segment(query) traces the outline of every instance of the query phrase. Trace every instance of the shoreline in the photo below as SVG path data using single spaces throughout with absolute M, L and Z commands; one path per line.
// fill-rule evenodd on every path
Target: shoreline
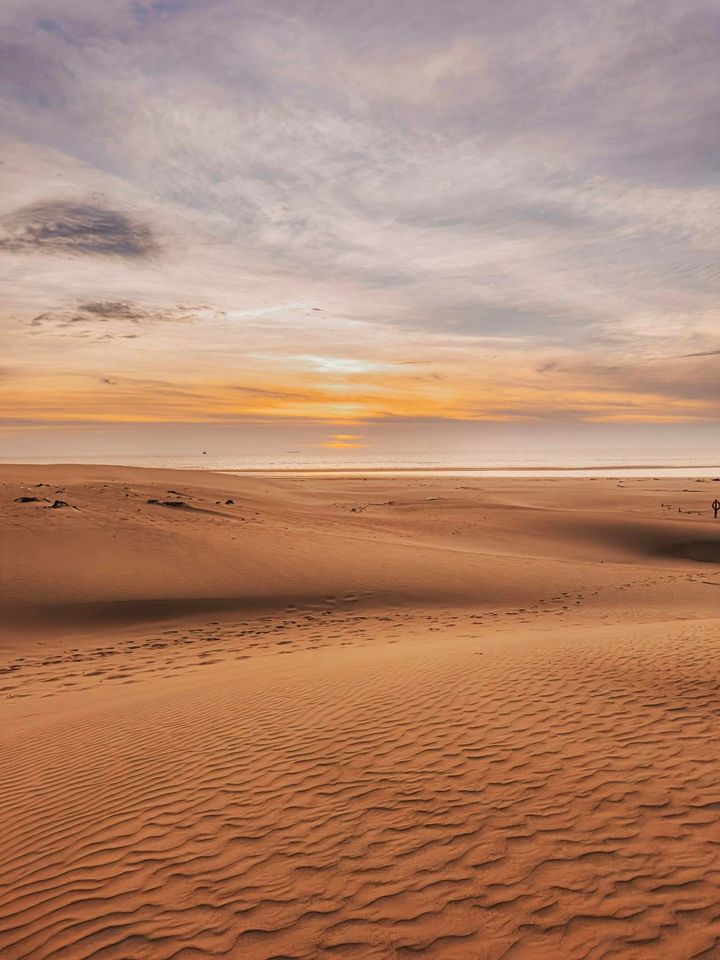
M 377 478 L 388 477 L 400 477 L 447 478 L 476 476 L 489 479 L 515 478 L 540 479 L 551 479 L 556 476 L 571 479 L 683 479 L 720 481 L 720 464 L 686 464 L 678 465 L 665 463 L 590 465 L 585 464 L 567 465 L 544 464 L 540 465 L 460 466 L 406 466 L 400 465 L 378 466 L 258 466 L 248 467 L 184 465 L 173 462 L 140 464 L 129 458 L 128 462 L 93 460 L 0 460 L 0 469 L 49 467 L 58 468 L 113 468 L 149 471 L 190 472 L 201 474 L 271 478 L 302 476 L 313 478 L 336 477 L 359 478 L 365 476 Z M 170 461 L 182 458 L 166 458 Z

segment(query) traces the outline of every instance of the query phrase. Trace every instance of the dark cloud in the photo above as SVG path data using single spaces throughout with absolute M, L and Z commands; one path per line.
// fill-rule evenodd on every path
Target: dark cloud
M 130 259 L 144 259 L 154 256 L 159 251 L 159 245 L 150 226 L 121 211 L 90 203 L 77 203 L 65 201 L 46 201 L 26 207 L 3 219 L 4 236 L 0 235 L 0 250 L 15 252 L 37 251 L 48 253 L 93 256 L 112 256 Z
M 31 325 L 39 325 L 36 321 L 50 319 L 64 323 L 91 322 L 128 322 L 133 324 L 189 322 L 205 317 L 217 318 L 225 314 L 206 304 L 194 305 L 179 304 L 163 307 L 149 306 L 126 300 L 108 300 L 106 301 L 85 301 L 78 303 L 71 317 L 67 311 L 58 311 L 42 314 L 31 321 Z
M 562 370 L 560 364 L 555 361 L 548 361 L 541 364 L 537 367 L 536 372 L 539 375 L 556 372 Z
M 45 312 L 32 318 L 28 323 L 29 326 L 34 327 L 39 327 L 43 326 L 46 322 L 52 318 L 53 314 L 50 312 Z
M 134 328 L 162 324 L 182 324 L 195 322 L 205 319 L 216 319 L 223 315 L 222 311 L 215 310 L 207 305 L 170 305 L 163 307 L 152 306 L 126 300 L 81 301 L 77 305 L 49 310 L 35 316 L 26 323 L 39 334 L 48 333 L 57 336 L 69 336 L 94 340 L 135 339 L 141 334 Z
M 93 315 L 101 319 L 128 319 L 134 321 L 142 319 L 145 314 L 138 306 L 133 304 L 128 301 L 92 301 L 79 304 L 78 309 L 87 314 Z

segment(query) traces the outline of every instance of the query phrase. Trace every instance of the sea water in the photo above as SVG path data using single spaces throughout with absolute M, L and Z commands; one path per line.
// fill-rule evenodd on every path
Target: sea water
M 118 465 L 181 470 L 205 470 L 225 473 L 343 475 L 351 476 L 371 473 L 379 476 L 396 474 L 425 476 L 536 477 L 720 477 L 720 454 L 712 450 L 683 451 L 681 456 L 668 456 L 666 451 L 642 451 L 641 455 L 618 456 L 617 452 L 578 449 L 571 453 L 552 451 L 532 456 L 510 454 L 506 451 L 480 456 L 463 453 L 371 455 L 364 451 L 291 451 L 272 455 L 242 452 L 219 455 L 210 452 L 171 456 L 131 455 L 62 456 L 22 458 L 23 463 L 61 463 Z M 17 462 L 18 458 L 0 457 L 0 462 Z

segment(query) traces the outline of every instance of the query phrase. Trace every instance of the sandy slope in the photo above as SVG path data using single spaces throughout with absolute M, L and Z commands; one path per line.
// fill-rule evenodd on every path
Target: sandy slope
M 102 468 L 0 467 L 3 757 L 0 786 L 0 956 L 11 958 L 356 958 L 688 958 L 720 958 L 720 525 L 706 511 L 720 485 L 711 481 L 563 481 L 434 479 L 265 479 Z M 148 499 L 182 501 L 185 507 L 146 503 Z

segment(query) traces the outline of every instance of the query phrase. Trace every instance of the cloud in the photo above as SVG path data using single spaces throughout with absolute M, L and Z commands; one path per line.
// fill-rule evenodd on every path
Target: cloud
M 543 378 L 537 382 L 538 395 L 551 384 L 557 396 L 583 397 L 586 407 L 603 407 L 607 413 L 614 408 L 643 410 L 647 413 L 658 409 L 665 403 L 670 408 L 681 410 L 689 416 L 720 417 L 720 382 L 716 362 L 709 359 L 720 355 L 717 350 L 679 356 L 660 356 L 653 359 L 634 360 L 625 356 L 612 361 L 586 360 L 568 354 L 561 360 L 547 360 L 536 369 Z M 581 402 L 574 413 L 580 417 L 582 408 Z
M 711 350 L 707 351 L 685 354 L 681 356 L 684 358 L 705 357 L 709 357 L 720 356 L 720 350 Z
M 12 252 L 39 252 L 43 253 L 101 257 L 113 256 L 131 259 L 142 259 L 154 256 L 159 250 L 159 245 L 150 226 L 135 219 L 126 213 L 90 203 L 80 203 L 58 200 L 35 203 L 5 217 L 3 222 L 4 236 L 0 235 L 0 248 Z
M 140 320 L 147 316 L 147 311 L 144 311 L 136 305 L 126 301 L 97 301 L 78 304 L 78 310 L 102 320 L 113 319 L 128 319 L 134 321 Z
M 522 390 L 536 393 L 542 416 L 579 419 L 605 395 L 609 412 L 651 396 L 655 412 L 692 399 L 713 403 L 713 361 L 720 318 L 720 195 L 716 159 L 720 65 L 714 47 L 720 16 L 714 0 L 656 0 L 652 17 L 635 1 L 506 0 L 397 0 L 393 4 L 268 2 L 248 5 L 227 0 L 7 0 L 0 11 L 0 29 L 9 48 L 0 65 L 9 81 L 0 96 L 0 111 L 7 134 L 0 191 L 1 249 L 14 257 L 0 322 L 34 336 L 10 337 L 8 359 L 17 369 L 74 363 L 96 380 L 109 368 L 122 384 L 140 363 L 143 375 L 247 384 L 245 400 L 264 388 L 254 374 L 267 373 L 267 403 L 302 399 L 298 384 L 334 382 L 338 398 L 349 382 L 363 410 L 395 390 L 382 412 L 401 414 L 421 386 L 450 417 L 498 410 L 503 416 L 534 407 Z M 428 365 L 422 379 L 398 378 L 398 356 Z M 73 338 L 60 361 L 55 337 Z M 326 395 L 313 409 L 336 409 Z
M 268 388 L 257 387 L 253 387 L 242 385 L 233 385 L 232 390 L 251 398 L 274 400 L 301 401 L 307 399 L 307 394 L 299 391 L 287 391 Z
M 221 314 L 204 304 L 195 306 L 182 305 L 160 306 L 146 305 L 126 300 L 122 301 L 93 301 L 81 302 L 74 306 L 64 307 L 46 311 L 33 317 L 27 324 L 36 331 L 58 335 L 69 335 L 107 340 L 116 338 L 135 339 L 140 335 L 132 328 L 139 326 L 170 325 L 212 321 Z

